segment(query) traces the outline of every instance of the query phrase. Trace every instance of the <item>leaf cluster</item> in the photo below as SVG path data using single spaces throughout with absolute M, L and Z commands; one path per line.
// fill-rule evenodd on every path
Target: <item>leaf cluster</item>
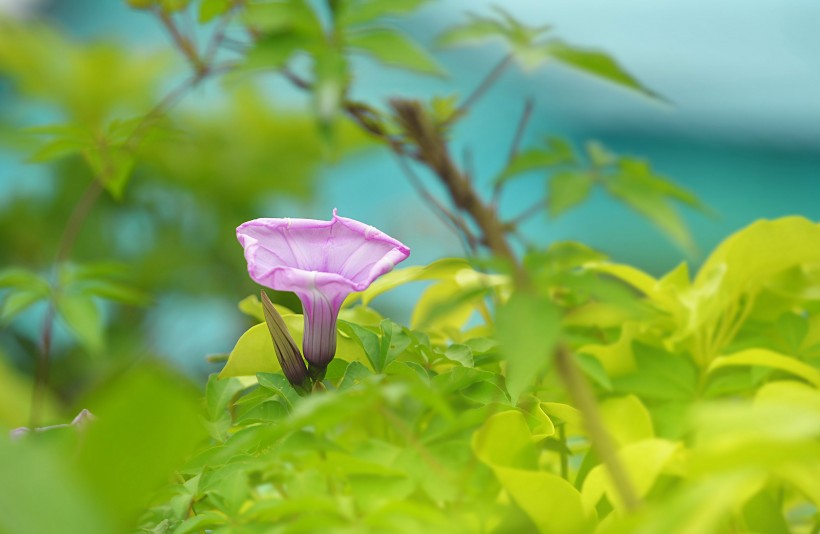
M 241 529 L 263 532 L 271 528 L 414 532 L 418 531 L 667 532 L 739 530 L 784 532 L 811 524 L 811 516 L 800 511 L 817 507 L 817 439 L 820 432 L 820 363 L 815 325 L 818 225 L 796 217 L 756 223 L 721 243 L 691 281 L 685 265 L 657 280 L 631 267 L 606 262 L 601 254 L 576 243 L 561 243 L 528 258 L 527 267 L 537 282 L 536 294 L 513 292 L 509 276 L 484 274 L 460 259 L 393 271 L 347 303 L 339 330 L 339 349 L 320 390 L 306 397 L 298 395 L 280 372 L 264 325 L 254 326 L 240 339 L 220 377 L 211 376 L 205 409 L 211 438 L 182 470 L 185 483 L 173 487 L 175 507 L 160 503 L 143 517 L 146 530 L 163 523 L 173 532 Z M 643 508 L 631 515 L 591 444 L 584 417 L 556 379 L 550 354 L 557 342 L 571 347 L 576 364 L 594 385 L 601 417 Z M 427 281 L 416 307 L 424 312 L 411 328 L 399 325 L 367 307 L 375 297 L 400 285 Z M 297 341 L 303 317 L 281 310 Z M 241 307 L 258 320 L 258 301 L 246 300 Z M 470 323 L 466 311 L 481 319 Z

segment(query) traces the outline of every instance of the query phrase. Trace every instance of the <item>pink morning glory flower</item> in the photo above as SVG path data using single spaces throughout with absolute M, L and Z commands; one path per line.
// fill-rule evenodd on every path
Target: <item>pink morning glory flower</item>
M 261 218 L 244 223 L 237 228 L 237 237 L 244 250 L 250 276 L 257 283 L 275 290 L 295 292 L 301 300 L 304 312 L 303 352 L 306 361 L 318 370 L 323 370 L 335 355 L 337 316 L 342 303 L 351 292 L 363 291 L 378 277 L 390 271 L 397 264 L 409 256 L 410 248 L 373 227 L 355 220 L 338 216 L 335 209 L 332 220 L 328 221 L 282 218 Z

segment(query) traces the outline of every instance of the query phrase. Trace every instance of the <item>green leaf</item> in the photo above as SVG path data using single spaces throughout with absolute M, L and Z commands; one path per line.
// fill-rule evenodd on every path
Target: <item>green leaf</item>
M 429 0 L 347 0 L 342 3 L 341 12 L 338 17 L 338 23 L 343 26 L 351 26 L 368 23 L 388 15 L 407 15 Z
M 386 318 L 380 325 L 381 334 L 380 343 L 380 358 L 381 366 L 376 372 L 382 372 L 387 365 L 388 365 L 410 345 L 411 341 L 410 337 L 406 334 L 403 327 Z
M 220 442 L 225 442 L 232 423 L 232 415 L 228 410 L 239 394 L 253 384 L 252 378 L 239 378 L 219 379 L 216 374 L 211 374 L 208 379 L 205 396 L 206 414 L 206 425 L 212 438 Z
M 547 142 L 551 145 L 546 148 L 536 148 L 523 151 L 517 154 L 502 172 L 493 180 L 497 184 L 501 184 L 509 180 L 522 174 L 541 169 L 544 169 L 567 163 L 571 163 L 574 159 L 574 155 L 571 147 L 565 141 L 558 138 L 552 138 Z
M 797 353 L 801 346 L 809 331 L 809 321 L 805 316 L 792 312 L 788 312 L 781 315 L 775 324 L 776 330 L 785 343 L 787 348 L 793 353 Z
M 477 457 L 491 468 L 504 489 L 532 520 L 541 532 L 583 533 L 589 532 L 594 523 L 594 512 L 583 504 L 580 493 L 568 482 L 555 474 L 535 470 L 538 455 L 534 446 L 531 433 L 523 415 L 518 410 L 503 412 L 490 417 L 473 436 L 472 447 Z
M 249 3 L 245 8 L 241 16 L 241 21 L 266 35 L 291 33 L 300 35 L 312 40 L 321 40 L 323 36 L 323 30 L 316 13 L 308 2 L 304 0 L 288 0 L 283 2 L 279 1 L 271 2 L 257 2 Z
M 575 408 L 569 405 L 565 404 L 550 402 L 543 402 L 539 405 L 546 415 L 577 427 L 581 426 L 583 422 L 582 414 Z
M 800 377 L 817 387 L 820 388 L 820 370 L 804 363 L 792 357 L 787 356 L 765 349 L 748 349 L 733 354 L 716 358 L 709 367 L 709 372 L 728 366 L 762 366 L 782 370 Z
M 602 168 L 617 162 L 617 156 L 600 143 L 595 141 L 591 141 L 586 144 L 586 150 L 589 160 L 593 167 Z
M 170 12 L 175 12 L 183 10 L 187 7 L 191 0 L 158 0 L 159 3 L 163 10 Z
M 614 379 L 624 374 L 634 372 L 636 367 L 631 345 L 638 325 L 633 321 L 623 323 L 618 340 L 605 344 L 595 344 L 583 345 L 578 348 L 578 353 L 594 356 L 602 365 L 608 376 Z
M 801 217 L 786 217 L 774 220 L 760 220 L 755 222 L 723 241 L 706 260 L 695 278 L 693 285 L 704 287 L 713 279 L 717 279 L 719 284 L 719 296 L 711 295 L 704 305 L 710 305 L 717 308 L 737 299 L 745 292 L 753 292 L 775 275 L 791 267 L 820 261 L 820 225 Z
M 23 290 L 21 291 L 16 291 L 8 295 L 3 301 L 0 311 L 0 323 L 8 324 L 14 317 L 35 303 L 46 298 L 48 294 L 43 292 Z
M 553 40 L 547 44 L 546 51 L 550 57 L 573 68 L 643 94 L 651 99 L 666 100 L 643 85 L 627 72 L 613 59 L 603 51 L 586 49 L 572 46 L 558 40 Z
M 173 532 L 175 534 L 190 534 L 207 530 L 211 530 L 216 527 L 220 527 L 229 523 L 229 518 L 222 512 L 215 510 L 207 510 L 190 517 L 181 523 Z
M 783 515 L 780 502 L 766 491 L 761 491 L 744 504 L 742 513 L 746 528 L 750 531 L 764 532 L 774 534 L 789 534 L 791 531 Z
M 338 390 L 343 391 L 355 387 L 361 384 L 369 377 L 373 376 L 373 372 L 359 362 L 350 362 L 347 367 L 341 381 L 338 386 Z
M 420 330 L 428 329 L 440 331 L 456 331 L 462 328 L 490 290 L 488 286 L 477 284 L 464 284 L 454 281 L 445 280 L 429 287 L 423 292 L 414 309 L 411 319 L 411 329 Z
M 498 6 L 494 6 L 495 17 L 484 17 L 469 13 L 470 21 L 462 25 L 447 30 L 439 38 L 437 43 L 441 46 L 449 46 L 460 45 L 495 37 L 501 38 L 511 50 L 513 56 L 520 61 L 525 68 L 532 68 L 545 59 L 544 47 L 535 42 L 548 30 L 550 26 L 529 26 L 522 23 Z
M 277 373 L 259 373 L 257 376 L 259 386 L 275 392 L 291 409 L 299 400 L 300 396 L 284 375 Z M 330 363 L 332 364 L 339 360 L 334 360 Z
M 219 374 L 219 378 L 254 375 L 258 373 L 272 373 L 281 372 L 281 368 L 277 360 L 272 340 L 266 324 L 262 323 L 252 327 L 240 337 L 230 355 L 227 363 Z
M 441 47 L 450 47 L 463 45 L 493 37 L 501 37 L 503 34 L 503 29 L 497 22 L 487 19 L 482 19 L 474 16 L 472 21 L 468 23 L 448 29 L 439 36 L 436 43 Z
M 276 373 L 281 371 L 270 335 L 265 324 L 261 323 L 252 327 L 242 335 L 231 352 L 227 363 L 220 373 L 220 378 L 235 376 L 253 376 L 259 373 Z M 364 360 L 366 356 L 359 343 L 355 340 L 337 331 L 337 355 L 347 360 Z M 283 319 L 297 346 L 301 346 L 303 337 L 304 319 L 301 314 L 281 314 Z
M 381 372 L 385 365 L 385 355 L 382 354 L 381 343 L 378 335 L 370 330 L 355 324 L 344 321 L 339 321 L 339 326 L 342 331 L 350 335 L 355 341 L 359 343 L 372 367 L 377 372 Z
M 65 322 L 75 335 L 80 343 L 93 353 L 98 353 L 103 348 L 103 327 L 102 318 L 95 302 L 91 297 L 81 294 L 63 294 L 57 301 L 57 309 Z
M 166 486 L 176 471 L 206 436 L 201 420 L 202 413 L 198 390 L 183 377 L 160 367 L 159 365 L 131 365 L 127 373 L 123 373 L 86 400 L 88 407 L 98 417 L 84 428 L 83 445 L 75 450 L 72 462 L 87 488 L 95 494 L 98 512 L 105 510 L 104 516 L 116 518 L 118 525 L 109 532 L 124 532 L 133 529 L 135 518 L 145 511 L 159 488 Z
M 24 290 L 38 292 L 44 291 L 48 292 L 50 287 L 46 281 L 36 274 L 26 270 L 18 268 L 10 268 L 0 271 L 0 288 L 12 287 L 20 290 Z
M 585 354 L 578 354 L 576 357 L 576 361 L 579 367 L 586 375 L 600 386 L 606 390 L 612 390 L 612 383 L 603 366 L 600 361 L 592 356 Z
M 455 367 L 443 373 L 436 375 L 433 379 L 433 383 L 440 392 L 445 393 L 450 393 L 462 390 L 470 386 L 479 382 L 489 382 L 494 384 L 499 382 L 499 377 L 494 373 L 473 368 L 463 367 Z
M 238 309 L 243 313 L 260 322 L 266 321 L 265 320 L 262 303 L 257 295 L 253 294 L 241 300 L 238 304 Z M 296 315 L 292 310 L 280 304 L 272 303 L 277 312 L 283 316 Z
M 477 457 L 486 464 L 493 467 L 508 467 L 526 469 L 535 469 L 537 465 L 537 458 L 538 454 L 531 438 L 531 432 L 523 415 L 517 409 L 496 414 L 489 418 L 473 436 L 472 441 L 472 447 Z
M 455 277 L 460 272 L 466 269 L 472 269 L 466 260 L 459 258 L 445 258 L 436 261 L 426 266 L 412 266 L 394 270 L 387 273 L 378 279 L 364 292 L 352 294 L 345 303 L 355 302 L 356 297 L 360 297 L 363 305 L 367 306 L 374 298 L 383 293 L 410 282 L 424 280 L 442 280 Z
M 93 146 L 93 142 L 89 139 L 63 138 L 59 137 L 48 141 L 33 153 L 27 160 L 32 163 L 41 163 L 56 160 L 70 155 L 79 153 L 88 148 Z
M 469 345 L 461 344 L 453 344 L 446 348 L 444 355 L 448 359 L 459 363 L 465 367 L 474 367 L 473 352 Z
M 434 59 L 415 43 L 397 31 L 385 29 L 374 29 L 363 32 L 350 33 L 346 37 L 346 45 L 354 50 L 362 52 L 371 56 L 378 61 L 384 64 L 400 68 L 438 76 L 444 75 L 443 69 Z
M 111 195 L 116 200 L 122 200 L 125 187 L 131 175 L 135 162 L 134 154 L 124 147 L 100 145 L 92 149 L 87 149 L 82 152 L 96 178 Z
M 681 447 L 679 443 L 657 439 L 649 439 L 627 445 L 618 451 L 618 456 L 639 498 L 646 496 L 652 488 L 661 473 L 676 451 Z M 610 503 L 618 510 L 623 510 L 624 506 L 617 491 L 603 465 L 598 465 L 592 469 L 585 479 L 583 486 L 583 499 L 585 504 L 590 507 L 595 506 L 602 496 L 606 495 Z
M 0 469 L 6 482 L 0 485 L 0 531 L 18 534 L 39 534 L 49 532 L 81 532 L 89 534 L 103 534 L 121 531 L 111 517 L 110 510 L 101 511 L 93 489 L 77 479 L 75 463 L 66 461 L 67 449 L 42 446 L 44 440 L 34 440 L 16 444 L 4 436 L 0 441 Z M 43 513 L 42 502 L 49 502 L 49 513 Z
M 497 337 L 503 354 L 507 362 L 506 383 L 512 402 L 516 403 L 519 397 L 534 381 L 539 374 L 552 361 L 552 349 L 555 343 L 559 328 L 559 312 L 548 299 L 522 293 L 514 293 L 507 303 L 498 312 L 496 322 Z
M 670 201 L 675 196 L 670 196 L 663 184 L 664 180 L 643 173 L 637 174 L 628 169 L 606 181 L 607 188 L 611 194 L 654 223 L 687 253 L 694 254 L 695 247 L 691 236 L 682 218 Z
M 634 360 L 636 364 L 636 372 L 619 376 L 612 381 L 615 391 L 633 393 L 647 399 L 691 401 L 695 396 L 698 386 L 698 375 L 696 367 L 690 359 L 683 355 L 670 353 L 660 349 L 637 342 L 632 342 Z
M 542 533 L 555 533 L 580 534 L 594 531 L 595 513 L 591 507 L 585 506 L 581 495 L 573 485 L 559 476 L 545 471 L 534 471 L 497 467 L 494 471 L 501 484 L 518 506 L 520 506 Z
M 571 171 L 566 171 L 555 174 L 551 177 L 549 182 L 547 200 L 547 207 L 550 213 L 550 216 L 554 218 L 571 209 L 585 200 L 588 196 L 592 188 L 594 181 L 592 176 L 585 172 Z
M 135 9 L 148 9 L 152 7 L 156 4 L 158 0 L 126 0 L 129 6 Z
M 650 439 L 655 437 L 651 416 L 642 402 L 634 394 L 625 396 L 608 398 L 600 403 L 600 412 L 607 429 L 618 446 Z
M 693 208 L 706 212 L 710 212 L 693 193 L 677 185 L 671 181 L 663 177 L 656 175 L 647 161 L 631 157 L 622 157 L 617 160 L 617 166 L 621 173 L 632 176 L 637 181 L 642 182 L 645 187 L 654 191 L 668 198 L 679 202 Z M 598 150 L 605 150 L 600 144 Z
M 309 48 L 312 42 L 309 37 L 298 33 L 277 33 L 263 37 L 256 41 L 253 46 L 245 55 L 244 59 L 239 67 L 238 73 L 252 72 L 259 70 L 276 70 L 285 66 L 296 52 Z
M 151 298 L 143 292 L 137 289 L 119 283 L 102 280 L 84 283 L 79 292 L 85 295 L 94 296 L 113 301 L 136 306 L 146 306 L 151 302 Z
M 206 23 L 219 16 L 223 15 L 229 11 L 232 6 L 232 0 L 203 0 L 199 7 L 198 17 L 199 23 Z

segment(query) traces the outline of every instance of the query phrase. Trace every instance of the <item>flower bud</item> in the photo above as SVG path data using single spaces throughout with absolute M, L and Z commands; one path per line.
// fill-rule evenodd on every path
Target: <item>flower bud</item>
M 297 391 L 306 392 L 310 390 L 311 386 L 306 365 L 296 344 L 288 331 L 284 321 L 264 291 L 261 291 L 261 298 L 265 320 L 272 338 L 277 358 L 286 378 Z

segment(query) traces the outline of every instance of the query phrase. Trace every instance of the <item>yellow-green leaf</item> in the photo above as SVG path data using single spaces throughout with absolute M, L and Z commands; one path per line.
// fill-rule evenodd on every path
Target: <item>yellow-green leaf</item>
M 673 456 L 680 448 L 680 443 L 659 439 L 649 439 L 630 444 L 620 449 L 617 454 L 638 496 L 643 497 L 647 495 L 664 468 Z M 591 470 L 584 482 L 582 494 L 585 505 L 589 507 L 594 507 L 602 496 L 606 495 L 610 503 L 617 509 L 623 510 L 623 505 L 618 492 L 612 483 L 604 465 L 598 465 Z
M 265 322 L 252 327 L 241 336 L 231 353 L 225 366 L 219 374 L 220 378 L 236 376 L 253 376 L 259 373 L 272 373 L 281 371 L 270 335 Z M 337 331 L 337 345 L 336 356 L 347 361 L 368 361 L 360 345 L 348 336 Z M 297 345 L 301 347 L 304 327 L 303 316 L 299 314 L 282 315 L 282 318 Z
M 783 355 L 766 349 L 755 348 L 745 350 L 729 355 L 720 357 L 714 360 L 709 368 L 710 372 L 722 367 L 731 366 L 764 366 L 788 372 L 804 379 L 815 386 L 820 388 L 820 370 L 819 370 L 792 357 Z
M 405 69 L 414 70 L 422 73 L 440 76 L 444 74 L 442 67 L 431 56 L 415 43 L 397 31 L 384 29 L 376 29 L 363 32 L 358 32 L 347 35 L 346 44 L 353 50 L 362 52 L 387 65 Z
M 627 396 L 609 398 L 600 403 L 601 416 L 607 429 L 619 446 L 623 446 L 632 443 L 653 438 L 654 434 L 653 426 L 650 414 L 641 401 L 635 395 L 625 395 Z
M 620 64 L 603 51 L 586 49 L 568 45 L 555 39 L 546 46 L 549 56 L 568 66 L 640 93 L 654 99 L 665 100 L 661 96 L 643 85 L 619 65 Z
M 547 205 L 551 217 L 556 217 L 569 210 L 585 200 L 591 191 L 593 183 L 592 177 L 587 172 L 569 171 L 565 171 L 556 174 L 551 177 L 549 182 L 547 200 Z
M 501 347 L 501 351 L 507 362 L 506 383 L 512 402 L 516 403 L 519 397 L 535 380 L 543 369 L 552 361 L 552 350 L 558 333 L 560 320 L 558 311 L 552 303 L 546 299 L 522 293 L 515 293 L 504 306 L 498 311 L 496 324 L 497 330 L 497 337 Z

